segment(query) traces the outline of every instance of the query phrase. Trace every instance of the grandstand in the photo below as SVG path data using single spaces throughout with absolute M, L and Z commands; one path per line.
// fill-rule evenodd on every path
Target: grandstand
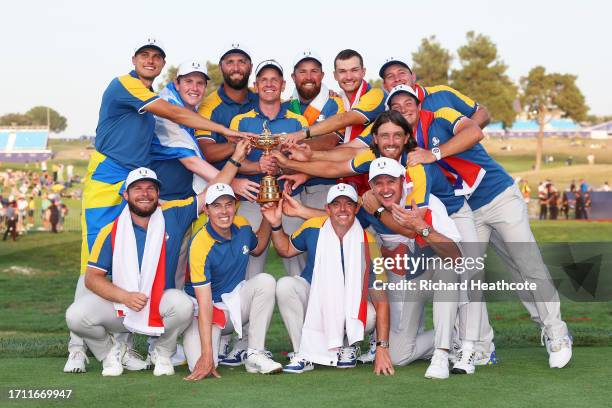
M 18 127 L 0 127 L 0 162 L 27 163 L 40 161 L 49 159 L 52 155 L 52 151 L 47 146 L 49 134 L 49 130 L 47 127 L 33 126 L 20 126 Z
M 498 136 L 515 137 L 528 137 L 526 138 L 536 137 L 539 132 L 539 124 L 534 120 L 516 119 L 510 128 L 504 129 L 501 122 L 490 123 L 484 130 L 484 134 L 494 137 Z M 579 124 L 568 118 L 560 118 L 549 121 L 544 128 L 544 136 L 586 137 L 591 137 L 591 130 L 587 128 L 583 128 Z

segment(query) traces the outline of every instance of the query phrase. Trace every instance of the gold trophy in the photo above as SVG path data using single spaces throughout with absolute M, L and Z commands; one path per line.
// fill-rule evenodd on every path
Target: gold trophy
M 263 152 L 263 156 L 268 156 L 271 150 L 285 141 L 285 135 L 273 135 L 268 126 L 267 121 L 263 125 L 263 133 L 256 137 L 250 139 L 251 146 L 264 151 Z M 277 202 L 281 199 L 282 194 L 275 176 L 268 174 L 262 177 L 260 184 L 260 187 L 257 200 L 258 203 Z

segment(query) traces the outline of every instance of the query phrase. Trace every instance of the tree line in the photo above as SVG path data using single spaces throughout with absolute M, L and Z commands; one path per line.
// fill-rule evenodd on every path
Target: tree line
M 10 113 L 0 116 L 0 126 L 49 126 L 51 132 L 58 133 L 64 131 L 67 126 L 67 119 L 63 116 L 53 109 L 45 106 L 36 106 L 24 113 Z

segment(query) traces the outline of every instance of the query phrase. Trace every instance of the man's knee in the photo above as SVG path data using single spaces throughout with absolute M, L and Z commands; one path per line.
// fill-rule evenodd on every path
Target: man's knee
M 164 291 L 160 304 L 160 314 L 164 316 L 172 312 L 182 320 L 190 320 L 193 316 L 193 303 L 187 294 L 177 289 L 168 289 Z
M 373 332 L 376 327 L 376 312 L 375 308 L 371 302 L 368 302 L 367 307 L 367 316 L 366 321 L 365 330 L 364 330 L 366 334 Z
M 284 301 L 289 301 L 294 298 L 296 294 L 296 287 L 297 283 L 298 283 L 294 277 L 286 276 L 279 279 L 276 284 L 276 293 L 277 301 L 280 303 Z
M 267 273 L 261 273 L 250 279 L 256 286 L 258 292 L 267 295 L 274 296 L 276 291 L 276 281 L 273 276 Z
M 66 311 L 66 322 L 68 329 L 72 332 L 76 333 L 80 333 L 85 319 L 85 314 L 82 308 L 78 306 L 77 302 L 75 302 L 70 305 Z
M 391 343 L 390 344 L 389 351 L 389 355 L 391 359 L 392 365 L 404 366 L 411 363 L 414 359 L 415 344 L 408 345 L 404 345 L 400 347 Z

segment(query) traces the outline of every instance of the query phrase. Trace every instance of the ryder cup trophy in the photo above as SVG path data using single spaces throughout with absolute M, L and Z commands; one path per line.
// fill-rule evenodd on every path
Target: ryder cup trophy
M 257 137 L 251 138 L 250 142 L 252 146 L 263 151 L 263 156 L 268 156 L 271 150 L 285 141 L 285 135 L 273 135 L 266 122 L 264 122 L 263 129 L 263 133 Z M 259 192 L 257 200 L 258 203 L 277 202 L 281 199 L 282 195 L 277 180 L 273 175 L 267 174 L 261 179 Z

